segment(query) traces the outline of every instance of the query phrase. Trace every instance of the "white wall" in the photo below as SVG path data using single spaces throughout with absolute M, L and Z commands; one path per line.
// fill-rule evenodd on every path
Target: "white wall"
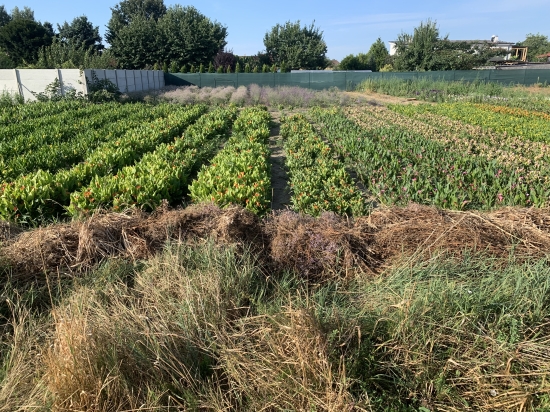
M 164 79 L 164 75 L 163 71 L 155 70 L 113 70 L 91 69 L 85 69 L 84 73 L 89 83 L 92 79 L 93 73 L 101 80 L 106 78 L 116 84 L 122 93 L 160 89 L 165 86 Z
M 44 92 L 47 86 L 57 78 L 62 86 L 62 94 L 72 90 L 86 94 L 88 90 L 88 82 L 92 81 L 92 72 L 101 80 L 106 78 L 116 84 L 122 93 L 160 89 L 165 86 L 163 71 L 141 70 L 117 70 L 87 69 L 82 72 L 78 69 L 0 69 L 0 93 L 5 91 L 11 94 L 19 94 L 28 102 L 36 99 L 33 93 L 39 93 Z

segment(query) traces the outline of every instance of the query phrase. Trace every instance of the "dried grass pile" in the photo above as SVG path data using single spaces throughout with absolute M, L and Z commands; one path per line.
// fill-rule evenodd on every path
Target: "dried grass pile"
M 289 211 L 277 212 L 263 220 L 239 206 L 221 209 L 211 203 L 173 210 L 164 207 L 149 216 L 138 211 L 126 213 L 99 213 L 86 220 L 54 225 L 27 231 L 7 225 L 2 226 L 5 233 L 2 254 L 18 274 L 30 277 L 53 271 L 75 271 L 88 269 L 108 258 L 146 259 L 163 248 L 167 241 L 190 242 L 212 238 L 221 244 L 235 244 L 252 248 L 264 262 L 281 269 L 295 270 L 313 280 L 319 280 L 323 277 L 343 276 L 358 269 L 375 275 L 402 258 L 429 258 L 435 254 L 444 253 L 460 256 L 465 253 L 480 252 L 499 258 L 507 259 L 512 250 L 517 258 L 542 258 L 550 251 L 550 209 L 506 208 L 488 213 L 451 211 L 413 204 L 408 206 L 376 209 L 371 215 L 353 220 L 327 213 L 316 219 Z

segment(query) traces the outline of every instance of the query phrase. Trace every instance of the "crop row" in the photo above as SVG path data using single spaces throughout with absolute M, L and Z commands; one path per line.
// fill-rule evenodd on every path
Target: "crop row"
M 56 113 L 48 114 L 37 117 L 32 117 L 22 121 L 14 120 L 4 125 L 0 125 L 0 148 L 11 144 L 14 145 L 14 140 L 19 145 L 23 144 L 25 149 L 31 148 L 44 143 L 49 144 L 55 141 L 66 139 L 75 134 L 79 129 L 84 121 L 85 125 L 91 120 L 93 125 L 99 123 L 94 121 L 96 117 L 124 110 L 127 114 L 132 110 L 130 105 L 127 107 L 119 103 L 109 103 L 104 105 L 80 105 L 71 110 L 67 110 Z
M 203 116 L 194 124 L 187 129 L 183 136 L 177 138 L 172 142 L 159 145 L 156 150 L 145 155 L 135 165 L 123 167 L 117 174 L 100 177 L 96 176 L 87 187 L 71 194 L 68 212 L 72 216 L 102 207 L 112 207 L 116 210 L 132 206 L 137 206 L 150 211 L 155 208 L 164 200 L 171 202 L 181 199 L 185 195 L 189 176 L 204 161 L 210 158 L 218 146 L 220 138 L 225 138 L 235 118 L 237 111 L 233 106 L 228 108 L 219 108 Z
M 4 126 L 29 121 L 33 122 L 45 116 L 49 117 L 60 113 L 84 109 L 93 104 L 82 100 L 62 100 L 60 101 L 38 102 L 32 102 L 24 104 L 19 104 L 4 106 L 0 107 L 0 128 Z
M 341 156 L 345 158 L 349 166 L 354 168 L 369 191 L 384 204 L 405 204 L 412 202 L 435 205 L 446 208 L 461 209 L 487 209 L 499 205 L 532 205 L 541 206 L 548 203 L 547 186 L 529 184 L 519 172 L 505 167 L 496 161 L 491 161 L 478 157 L 472 157 L 451 149 L 451 145 L 442 143 L 397 123 L 384 123 L 366 111 L 362 115 L 356 114 L 360 124 L 348 118 L 342 113 L 336 110 L 318 110 L 311 110 L 311 115 L 320 126 L 328 139 L 332 139 L 334 146 Z M 375 127 L 362 127 L 376 123 Z
M 407 110 L 413 110 L 417 113 L 423 113 L 427 112 L 435 114 L 493 130 L 498 133 L 525 138 L 534 141 L 550 143 L 550 122 L 540 117 L 527 117 L 520 115 L 513 115 L 509 113 L 498 113 L 491 109 L 489 105 L 479 105 L 471 103 L 443 103 L 435 105 L 423 104 Z
M 377 123 L 388 124 L 398 124 L 402 127 L 446 145 L 449 151 L 460 153 L 465 156 L 476 157 L 491 161 L 496 161 L 507 168 L 515 171 L 534 184 L 550 183 L 550 171 L 547 165 L 550 160 L 550 143 L 536 142 L 516 136 L 500 134 L 489 129 L 485 129 L 443 116 L 427 112 L 417 112 L 415 105 L 391 105 L 392 111 L 379 108 L 364 108 L 358 111 L 353 109 L 347 111 L 348 115 L 357 119 L 356 113 L 362 114 L 369 111 L 368 122 L 361 122 L 362 127 L 371 128 Z
M 95 149 L 105 143 L 119 138 L 129 130 L 137 127 L 154 119 L 166 117 L 174 109 L 168 105 L 149 106 L 145 105 L 133 105 L 133 109 L 122 118 L 115 121 L 107 121 L 99 128 L 82 128 L 68 141 L 57 142 L 53 144 L 46 144 L 18 155 L 0 158 L 0 177 L 4 182 L 14 180 L 20 176 L 34 172 L 40 169 L 53 172 L 82 161 Z
M 334 158 L 333 150 L 316 134 L 312 126 L 303 115 L 295 115 L 291 117 L 282 119 L 281 134 L 285 140 L 286 165 L 290 175 L 291 201 L 294 209 L 317 217 L 322 211 L 333 211 L 337 213 L 356 216 L 364 214 L 366 205 L 362 195 L 340 161 Z
M 261 214 L 268 210 L 270 202 L 270 179 L 269 150 L 266 143 L 269 136 L 269 129 L 270 115 L 264 108 L 252 107 L 243 110 L 233 125 L 233 131 L 231 137 L 225 146 L 213 159 L 209 166 L 203 166 L 196 179 L 189 187 L 191 197 L 195 202 L 206 201 L 212 201 L 223 207 L 230 204 L 239 204 L 255 213 Z
M 154 149 L 158 144 L 168 142 L 179 136 L 187 127 L 198 119 L 206 110 L 205 106 L 177 108 L 165 118 L 161 118 L 148 123 L 144 123 L 140 127 L 129 130 L 118 139 L 109 141 L 95 150 L 84 162 L 78 164 L 72 168 L 54 173 L 42 170 L 19 178 L 9 183 L 3 183 L 0 187 L 0 216 L 5 219 L 26 221 L 43 215 L 47 216 L 59 214 L 64 206 L 68 206 L 70 193 L 88 184 L 94 176 L 104 176 L 136 161 L 144 154 Z

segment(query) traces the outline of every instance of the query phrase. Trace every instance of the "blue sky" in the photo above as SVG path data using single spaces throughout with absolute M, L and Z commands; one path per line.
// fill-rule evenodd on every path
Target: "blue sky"
M 177 4 L 192 5 L 209 18 L 218 21 L 228 28 L 228 47 L 237 55 L 251 55 L 263 49 L 263 35 L 277 23 L 300 20 L 302 25 L 314 22 L 321 29 L 328 48 L 327 56 L 339 60 L 349 54 L 367 52 L 371 44 L 380 36 L 389 49 L 387 42 L 395 39 L 400 32 L 411 33 L 420 22 L 429 18 L 437 21 L 442 35 L 449 34 L 450 39 L 488 39 L 493 35 L 498 35 L 500 40 L 514 42 L 522 41 L 528 33 L 540 33 L 550 37 L 550 0 L 453 1 L 413 1 L 395 0 L 391 1 L 309 0 L 279 0 L 275 1 L 261 0 L 211 0 L 187 3 L 182 1 L 164 0 L 167 6 Z M 86 15 L 93 24 L 99 26 L 102 36 L 111 14 L 110 8 L 117 4 L 118 0 L 74 0 L 70 1 L 52 0 L 0 0 L 8 11 L 15 7 L 27 6 L 34 10 L 36 20 L 48 21 L 54 24 L 70 21 L 77 16 Z

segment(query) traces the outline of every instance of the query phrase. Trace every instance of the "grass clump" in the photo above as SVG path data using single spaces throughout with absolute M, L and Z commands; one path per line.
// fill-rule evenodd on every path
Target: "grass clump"
M 0 411 L 127 411 L 150 410 L 168 411 L 219 410 L 235 411 L 280 410 L 309 411 L 423 411 L 427 410 L 534 411 L 550 408 L 548 317 L 550 310 L 550 268 L 547 260 L 517 263 L 512 256 L 509 261 L 465 253 L 459 259 L 441 255 L 415 262 L 403 260 L 377 278 L 358 273 L 353 279 L 334 278 L 317 284 L 296 272 L 269 272 L 249 250 L 217 246 L 210 241 L 197 245 L 169 244 L 161 254 L 137 266 L 112 261 L 85 277 L 66 284 L 63 290 L 52 289 L 51 308 L 32 309 L 31 296 L 19 296 L 9 287 L 4 290 L 10 302 L 3 310 L 4 319 L 0 341 Z

